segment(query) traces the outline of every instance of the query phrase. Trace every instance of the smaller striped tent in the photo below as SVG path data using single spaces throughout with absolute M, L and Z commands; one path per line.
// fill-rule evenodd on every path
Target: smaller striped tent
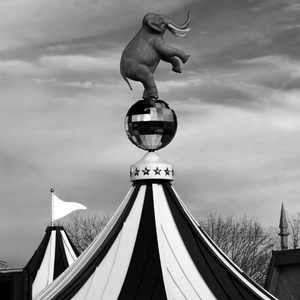
M 55 279 L 76 260 L 79 255 L 79 252 L 73 244 L 63 226 L 48 226 L 46 229 L 46 233 L 38 248 L 25 267 L 29 269 L 29 273 L 32 286 L 32 295 L 33 297 L 42 290 Z

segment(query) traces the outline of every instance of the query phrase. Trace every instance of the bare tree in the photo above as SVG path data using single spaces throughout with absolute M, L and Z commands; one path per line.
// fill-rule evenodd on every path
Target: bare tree
M 248 218 L 245 214 L 243 218 L 237 220 L 231 215 L 224 217 L 217 213 L 211 213 L 199 221 L 200 225 L 229 258 L 235 263 L 249 276 L 260 285 L 264 285 L 271 256 L 271 252 L 276 242 L 270 232 L 265 231 L 260 222 L 254 218 Z
M 105 214 L 101 217 L 97 215 L 89 216 L 83 216 L 78 213 L 72 213 L 69 217 L 69 222 L 63 224 L 69 236 L 74 244 L 80 252 L 83 252 L 87 247 L 94 239 L 104 228 L 108 222 L 111 216 L 109 214 Z
M 296 217 L 294 217 L 288 218 L 289 231 L 290 235 L 290 240 L 291 240 L 290 244 L 290 248 L 294 248 L 295 249 L 299 247 L 300 229 L 300 215 L 298 212 Z

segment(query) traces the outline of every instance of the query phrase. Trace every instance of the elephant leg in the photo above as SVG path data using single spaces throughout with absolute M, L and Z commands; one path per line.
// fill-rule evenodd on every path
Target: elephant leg
M 143 99 L 147 99 L 151 98 L 158 99 L 158 92 L 154 79 L 153 74 L 149 69 L 147 66 L 133 62 L 129 61 L 131 62 L 124 63 L 121 67 L 122 69 L 122 73 L 128 78 L 135 81 L 139 81 L 143 84 L 144 88 Z
M 190 57 L 190 55 L 186 55 L 184 51 L 169 46 L 164 43 L 159 43 L 161 44 L 157 45 L 157 51 L 161 56 L 162 57 L 166 58 L 167 57 L 173 57 L 175 56 L 179 58 L 182 62 L 182 63 L 186 63 Z
M 185 52 L 179 49 L 173 48 L 173 56 L 177 56 L 182 62 L 184 64 L 189 60 L 190 56 L 190 55 L 185 54 Z
M 179 60 L 175 57 L 161 57 L 162 60 L 171 64 L 172 64 L 172 70 L 177 73 L 182 73 L 182 71 Z
M 154 79 L 153 73 L 145 66 L 138 66 L 136 70 L 136 80 L 139 81 L 143 84 L 144 88 L 143 99 L 147 99 L 151 98 L 158 99 L 158 92 Z
M 189 60 L 190 56 L 191 55 L 185 55 L 182 59 L 182 61 L 184 64 Z
M 154 99 L 158 99 L 158 91 L 155 83 L 153 77 L 152 73 L 151 75 L 152 79 L 149 77 L 146 81 L 141 83 L 145 86 L 144 87 L 143 99 L 148 99 L 152 98 Z

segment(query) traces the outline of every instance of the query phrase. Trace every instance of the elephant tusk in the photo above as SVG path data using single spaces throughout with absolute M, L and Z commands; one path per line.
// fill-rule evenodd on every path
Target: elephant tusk
M 184 37 L 186 34 L 190 29 L 191 28 L 185 29 L 179 29 L 174 26 L 170 24 L 168 26 L 169 31 L 173 34 L 178 37 Z
M 170 30 L 172 34 L 173 34 L 178 37 L 183 37 L 187 34 L 182 34 L 175 32 L 171 30 Z
M 173 31 L 181 33 L 186 33 L 191 30 L 189 29 L 191 28 L 181 29 L 180 29 L 171 24 L 168 24 L 168 27 Z

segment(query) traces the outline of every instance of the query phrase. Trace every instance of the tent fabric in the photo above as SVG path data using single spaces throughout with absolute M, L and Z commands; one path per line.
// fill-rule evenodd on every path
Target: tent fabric
M 147 188 L 145 192 L 144 204 L 134 249 L 132 255 L 131 261 L 128 270 L 122 289 L 119 295 L 118 299 L 140 299 L 142 298 L 146 300 L 151 299 L 167 299 L 164 286 L 160 261 L 158 249 L 158 245 L 156 229 L 153 203 L 152 199 L 153 197 L 151 188 Z
M 115 214 L 102 232 L 71 266 L 33 299 L 36 300 L 77 300 L 81 299 L 92 300 L 97 299 L 101 300 L 150 299 L 162 300 L 173 299 L 211 300 L 216 299 L 229 300 L 277 299 L 254 282 L 229 260 L 199 226 L 178 196 L 169 181 L 156 181 L 136 181 Z
M 25 267 L 29 270 L 30 279 L 32 286 L 32 295 L 34 296 L 55 279 L 79 257 L 79 252 L 72 242 L 62 226 L 48 226 L 46 229 L 46 233 L 38 248 Z
M 188 251 L 196 267 L 203 277 L 209 288 L 213 293 L 217 299 L 248 299 L 276 299 L 274 297 L 263 289 L 253 281 L 228 259 L 216 246 L 205 233 L 203 230 L 199 229 L 191 218 L 188 218 L 182 206 L 178 201 L 172 201 L 176 196 L 173 189 L 165 184 L 164 189 L 170 209 L 174 218 L 177 227 Z

